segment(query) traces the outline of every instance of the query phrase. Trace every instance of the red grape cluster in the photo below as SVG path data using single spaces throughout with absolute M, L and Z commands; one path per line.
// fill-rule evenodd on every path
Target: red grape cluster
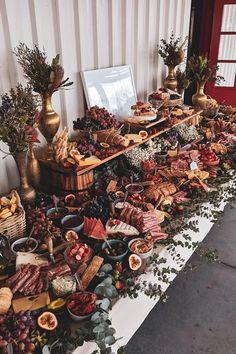
M 31 342 L 30 337 L 30 333 L 31 329 L 35 327 L 35 322 L 30 312 L 29 311 L 16 314 L 13 313 L 13 310 L 9 310 L 6 315 L 0 315 L 0 352 L 4 354 L 8 352 L 7 345 L 8 347 L 8 343 L 12 343 L 13 347 L 13 352 L 16 354 L 25 353 L 29 354 L 33 353 L 35 349 L 35 345 Z
M 35 208 L 35 209 L 29 211 L 27 215 L 27 223 L 33 227 L 34 227 L 33 233 L 32 236 L 40 240 L 42 240 L 49 231 L 52 234 L 54 238 L 61 237 L 61 230 L 53 224 L 53 220 L 52 222 L 48 217 L 47 218 L 43 210 L 39 208 Z
M 115 117 L 115 116 L 110 113 L 103 107 L 104 108 L 99 108 L 98 106 L 94 106 L 87 110 L 86 111 L 85 117 L 81 118 L 78 118 L 77 121 L 74 121 L 73 124 L 74 129 L 88 130 L 95 131 L 108 129 L 119 126 L 118 125 L 118 123 Z
M 81 154 L 84 154 L 89 152 L 93 155 L 96 151 L 96 145 L 91 143 L 88 141 L 83 141 L 78 144 L 77 148 Z

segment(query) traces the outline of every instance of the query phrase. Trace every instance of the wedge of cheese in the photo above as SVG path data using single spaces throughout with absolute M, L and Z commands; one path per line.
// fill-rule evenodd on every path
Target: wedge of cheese
M 94 156 L 89 156 L 91 157 L 85 158 L 80 159 L 78 163 L 80 167 L 81 166 L 82 167 L 83 166 L 87 166 L 97 164 L 101 162 L 101 161 L 98 157 Z
M 135 236 L 139 235 L 139 231 L 134 227 L 119 220 L 113 219 L 112 220 L 108 220 L 106 226 L 106 230 L 108 234 L 112 234 L 121 233 L 127 236 Z

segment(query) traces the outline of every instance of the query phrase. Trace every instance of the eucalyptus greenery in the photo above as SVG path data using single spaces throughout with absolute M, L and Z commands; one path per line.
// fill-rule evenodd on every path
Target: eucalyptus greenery
M 168 43 L 165 39 L 161 39 L 161 43 L 158 47 L 158 51 L 159 55 L 163 58 L 164 64 L 168 66 L 174 66 L 174 67 L 180 64 L 184 59 L 184 54 L 185 54 L 183 49 L 186 43 L 187 39 L 187 36 L 182 44 L 180 44 L 182 38 L 177 38 L 176 40 L 172 31 L 169 42 Z

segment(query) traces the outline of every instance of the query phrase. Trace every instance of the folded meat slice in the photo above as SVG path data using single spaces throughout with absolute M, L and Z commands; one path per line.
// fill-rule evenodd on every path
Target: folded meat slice
M 57 276 L 59 276 L 67 274 L 71 274 L 71 270 L 67 263 L 63 263 L 63 264 L 56 265 L 51 267 L 48 271 L 48 276 L 50 280 L 52 280 Z

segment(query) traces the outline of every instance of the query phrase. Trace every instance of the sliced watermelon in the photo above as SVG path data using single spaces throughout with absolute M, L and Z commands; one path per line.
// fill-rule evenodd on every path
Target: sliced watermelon
M 89 219 L 86 217 L 84 217 L 84 234 L 87 235 L 88 235 L 88 231 Z
M 98 220 L 95 218 L 93 218 L 92 220 L 92 224 L 91 222 L 89 230 L 88 235 L 91 235 L 91 231 L 92 232 L 94 228 L 97 223 Z
M 90 237 L 98 239 L 103 239 L 102 236 L 102 235 L 106 237 L 107 239 L 107 235 L 108 236 L 102 223 L 100 219 L 99 219 L 94 227 L 91 233 L 90 232 Z

